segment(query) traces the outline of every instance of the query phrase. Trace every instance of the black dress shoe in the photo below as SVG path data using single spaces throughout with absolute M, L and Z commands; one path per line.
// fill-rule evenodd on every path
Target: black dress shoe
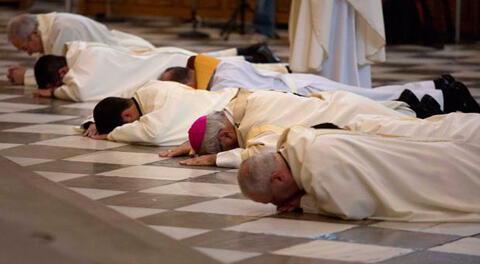
M 417 97 L 411 90 L 407 89 L 405 89 L 401 94 L 397 101 L 401 101 L 407 103 L 415 112 L 415 110 L 418 106 L 420 103 L 419 99 Z
M 444 99 L 448 99 L 445 102 L 445 110 L 454 111 L 459 111 L 467 113 L 480 113 L 480 105 L 476 101 L 471 94 L 469 90 L 463 83 L 456 81 L 450 84 L 448 88 L 444 90 Z M 453 102 L 451 102 L 452 100 L 453 97 Z
M 279 63 L 280 61 L 280 59 L 268 48 L 267 44 L 263 43 L 257 50 L 255 54 L 253 54 L 254 61 L 255 60 L 257 60 L 257 63 Z
M 421 100 L 419 105 L 418 106 L 417 111 L 418 109 L 417 116 L 419 118 L 426 118 L 431 116 L 440 114 L 444 114 L 444 113 L 441 109 L 439 104 L 434 98 L 429 95 L 424 95 Z
M 254 55 L 259 48 L 263 45 L 265 45 L 265 43 L 255 43 L 257 44 L 249 45 L 251 46 L 241 47 L 237 48 L 237 54 L 243 56 L 250 56 Z
M 456 81 L 454 77 L 452 75 L 448 74 L 445 74 L 441 75 L 441 78 L 434 80 L 435 88 L 438 89 L 442 90 L 447 88 L 449 88 L 447 87 Z

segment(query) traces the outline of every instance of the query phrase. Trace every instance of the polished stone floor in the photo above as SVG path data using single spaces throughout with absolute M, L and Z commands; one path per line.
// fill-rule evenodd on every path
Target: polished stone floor
M 19 62 L 31 66 L 34 60 L 16 50 L 6 42 L 4 25 L 13 12 L 4 9 L 0 14 L 0 155 L 30 174 L 32 179 L 39 177 L 53 183 L 44 188 L 54 193 L 67 191 L 68 200 L 74 203 L 81 200 L 75 207 L 86 212 L 93 206 L 101 215 L 117 211 L 123 216 L 101 222 L 109 226 L 115 226 L 120 234 L 133 225 L 140 225 L 142 232 L 167 235 L 171 243 L 194 251 L 206 259 L 172 248 L 170 254 L 184 254 L 183 263 L 193 263 L 208 260 L 224 263 L 379 263 L 387 264 L 404 263 L 432 264 L 469 263 L 480 263 L 480 223 L 404 223 L 373 221 L 344 221 L 315 215 L 295 213 L 277 214 L 273 206 L 253 203 L 242 196 L 236 183 L 236 171 L 210 167 L 183 167 L 177 164 L 180 159 L 160 159 L 157 154 L 163 148 L 93 140 L 80 136 L 73 127 L 92 112 L 93 103 L 77 103 L 32 97 L 32 88 L 8 85 L 5 75 L 8 65 Z M 373 85 L 434 79 L 447 71 L 470 87 L 477 100 L 480 95 L 480 43 L 464 45 L 449 45 L 442 51 L 418 46 L 405 46 L 387 47 L 387 62 L 373 67 Z M 218 29 L 201 29 L 213 35 L 211 39 L 203 41 L 178 39 L 177 34 L 189 28 L 167 21 L 138 21 L 109 23 L 109 27 L 140 35 L 158 46 L 176 46 L 198 52 L 247 45 L 248 37 L 233 34 L 228 42 L 218 39 Z M 281 38 L 270 43 L 272 49 L 286 62 L 288 57 L 287 31 L 279 31 Z M 117 226 L 117 222 L 131 221 L 131 225 Z M 0 207 L 0 215 L 5 215 L 4 207 Z M 62 210 L 57 211 L 58 217 L 62 217 Z

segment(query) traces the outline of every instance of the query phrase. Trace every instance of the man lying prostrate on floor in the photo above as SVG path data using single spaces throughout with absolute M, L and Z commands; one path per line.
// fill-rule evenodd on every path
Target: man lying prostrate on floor
M 234 100 L 224 110 L 201 117 L 194 122 L 189 131 L 189 144 L 184 144 L 170 151 L 160 153 L 161 156 L 171 156 L 188 155 L 192 148 L 196 154 L 204 155 L 183 161 L 182 165 L 215 165 L 221 167 L 227 167 L 238 168 L 243 159 L 260 152 L 274 151 L 278 138 L 284 129 L 296 124 L 310 126 L 320 123 L 329 122 L 343 125 L 348 123 L 359 114 L 373 114 L 394 117 L 410 117 L 415 115 L 409 108 L 404 108 L 406 104 L 401 102 L 389 102 L 390 107 L 362 96 L 343 91 L 330 91 L 318 93 L 313 97 L 303 97 L 288 93 L 273 91 L 261 91 L 249 92 L 242 89 Z M 394 110 L 406 110 L 402 113 Z
M 67 44 L 66 56 L 45 55 L 36 62 L 34 69 L 39 89 L 34 92 L 37 96 L 58 98 L 60 99 L 81 102 L 85 101 L 100 100 L 108 96 L 131 97 L 137 88 L 150 80 L 155 79 L 167 68 L 177 65 L 185 65 L 191 53 L 183 49 L 166 47 L 153 49 L 148 51 L 135 53 L 122 49 L 115 48 L 104 44 L 75 41 Z
M 335 90 L 343 90 L 367 97 L 373 100 L 383 101 L 392 100 L 401 100 L 407 102 L 417 114 L 417 117 L 424 118 L 432 115 L 457 111 L 466 112 L 480 112 L 480 108 L 464 84 L 455 80 L 451 75 L 444 75 L 437 80 L 417 82 L 400 85 L 381 86 L 374 89 L 368 89 L 347 85 L 330 80 L 321 76 L 312 74 L 280 73 L 254 67 L 251 63 L 244 61 L 224 59 L 220 60 L 200 54 L 195 57 L 193 62 L 189 59 L 189 67 L 175 67 L 167 69 L 161 76 L 161 80 L 177 81 L 198 89 L 204 89 L 215 91 L 228 87 L 253 87 L 257 90 L 275 90 L 291 92 L 306 96 L 316 92 Z M 459 102 L 469 102 L 463 105 Z
M 187 140 L 187 131 L 193 121 L 200 116 L 223 109 L 237 94 L 238 88 L 228 88 L 218 92 L 213 92 L 197 90 L 176 82 L 168 82 L 151 80 L 137 90 L 131 98 L 108 97 L 99 102 L 95 107 L 93 113 L 95 123 L 84 123 L 84 128 L 88 128 L 85 135 L 98 139 L 105 139 L 123 142 L 170 146 L 179 145 Z
M 7 24 L 7 34 L 9 41 L 18 49 L 26 52 L 30 55 L 36 53 L 44 55 L 54 55 L 61 56 L 65 55 L 64 51 L 64 47 L 67 42 L 76 41 L 96 42 L 119 48 L 121 47 L 131 49 L 142 50 L 155 48 L 152 44 L 144 39 L 134 35 L 115 30 L 109 30 L 106 26 L 91 19 L 80 15 L 65 13 L 57 13 L 53 13 L 33 15 L 34 14 L 23 14 L 13 17 Z M 213 56 L 225 57 L 228 56 L 243 56 L 253 62 L 279 62 L 278 58 L 272 53 L 266 45 L 254 45 L 244 48 L 235 48 L 208 53 Z M 15 65 L 9 68 L 8 77 L 13 84 L 27 84 L 34 85 L 33 72 L 19 65 Z
M 479 143 L 480 115 L 474 114 L 453 113 L 449 115 L 466 115 L 460 119 L 467 121 L 456 123 L 463 128 L 456 130 L 456 136 L 449 136 L 447 132 L 439 137 L 396 137 L 388 135 L 360 133 L 337 129 L 315 129 L 296 126 L 286 130 L 278 141 L 278 151 L 252 156 L 243 162 L 238 173 L 238 181 L 243 194 L 254 201 L 275 204 L 279 211 L 292 211 L 301 207 L 304 212 L 320 214 L 355 220 L 368 218 L 373 219 L 416 222 L 480 222 L 480 167 L 478 163 Z

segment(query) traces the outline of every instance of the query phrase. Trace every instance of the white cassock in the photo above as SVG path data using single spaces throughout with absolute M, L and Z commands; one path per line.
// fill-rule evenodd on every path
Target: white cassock
M 408 118 L 402 118 L 388 117 L 376 115 L 358 115 L 343 127 L 352 131 L 358 131 L 366 133 L 398 136 L 419 137 L 450 138 L 480 143 L 480 114 L 474 113 L 468 113 L 454 112 L 452 113 L 432 116 L 426 119 Z
M 370 64 L 385 61 L 385 36 L 381 0 L 297 0 L 292 2 L 290 13 L 289 26 L 290 54 L 290 66 L 293 72 L 306 72 L 317 73 L 329 79 L 346 84 L 362 87 L 371 87 L 371 77 Z
M 322 214 L 340 217 L 346 219 L 362 219 L 366 218 L 386 220 L 420 222 L 480 222 L 480 166 L 479 162 L 480 150 L 480 141 L 471 139 L 472 130 L 478 132 L 480 128 L 480 114 L 472 117 L 475 121 L 463 126 L 463 130 L 468 134 L 464 137 L 458 138 L 441 137 L 396 137 L 364 134 L 347 131 L 323 129 L 317 130 L 300 127 L 294 127 L 284 134 L 279 142 L 280 152 L 288 163 L 295 181 L 306 193 L 301 199 L 301 206 L 305 212 Z
M 193 122 L 199 117 L 215 111 L 221 111 L 232 99 L 237 93 L 238 89 L 233 88 L 227 89 L 217 92 L 211 92 L 203 90 L 196 90 L 180 83 L 153 80 L 148 82 L 136 91 L 133 97 L 137 102 L 140 108 L 142 115 L 139 120 L 132 123 L 125 124 L 116 128 L 111 132 L 107 136 L 109 140 L 116 141 L 134 143 L 140 143 L 167 146 L 178 145 L 188 140 L 188 130 Z
M 155 48 L 150 42 L 140 37 L 117 30 L 109 30 L 106 26 L 87 17 L 79 15 L 67 13 L 61 13 L 54 12 L 50 13 L 37 15 L 38 24 L 38 28 L 41 34 L 44 51 L 43 55 L 50 55 L 65 56 L 65 46 L 68 42 L 77 41 L 93 42 L 102 43 L 120 49 L 122 48 L 135 51 L 141 51 L 150 50 Z M 25 84 L 30 85 L 36 85 L 33 70 L 29 69 L 25 75 Z M 213 55 L 226 56 L 237 56 L 235 48 L 210 53 Z
M 225 111 L 235 117 L 237 109 L 243 108 L 245 112 L 240 121 L 235 121 L 238 125 L 236 133 L 240 148 L 218 153 L 215 164 L 220 167 L 229 167 L 238 168 L 243 159 L 255 154 L 262 152 L 274 151 L 279 137 L 286 128 L 299 124 L 309 126 L 329 122 L 342 126 L 350 122 L 358 114 L 371 114 L 395 117 L 410 117 L 393 109 L 401 109 L 404 104 L 399 102 L 395 103 L 390 103 L 388 107 L 383 104 L 352 93 L 341 91 L 331 91 L 319 93 L 312 97 L 300 97 L 292 94 L 273 91 L 256 91 L 248 96 L 243 106 L 238 106 L 239 99 L 232 100 Z
M 103 43 L 117 48 L 140 49 L 153 49 L 154 47 L 151 43 L 137 36 L 116 30 L 110 30 L 104 25 L 84 16 L 67 13 L 59 13 L 54 12 L 50 13 L 37 15 L 38 24 L 38 28 L 40 32 L 44 51 L 43 55 L 54 55 L 61 56 L 65 55 L 65 43 L 73 41 L 82 41 Z M 31 85 L 35 85 L 33 71 L 29 70 L 25 76 L 25 83 Z
M 185 66 L 189 57 L 195 54 L 182 49 L 170 47 L 156 48 L 148 51 L 136 53 L 124 49 L 120 49 L 103 44 L 75 41 L 67 44 L 67 49 L 66 58 L 69 70 L 63 79 L 64 84 L 54 90 L 54 96 L 61 99 L 75 101 L 89 101 L 100 100 L 109 96 L 114 96 L 127 98 L 132 96 L 136 89 L 148 81 L 158 79 L 161 73 L 169 67 L 176 66 Z
M 318 75 L 310 74 L 285 74 L 258 68 L 248 62 L 239 60 L 223 59 L 217 66 L 214 74 L 210 82 L 210 91 L 220 90 L 226 87 L 243 87 L 255 90 L 274 90 L 292 92 L 302 95 L 307 96 L 313 93 L 325 91 L 338 90 L 348 91 L 360 95 L 365 96 L 373 100 L 381 101 L 396 100 L 405 89 L 409 89 L 420 99 L 427 94 L 433 97 L 440 105 L 442 109 L 444 100 L 442 90 L 436 89 L 433 81 L 425 81 L 408 83 L 403 85 L 393 85 L 377 87 L 374 89 L 366 89 L 337 82 Z

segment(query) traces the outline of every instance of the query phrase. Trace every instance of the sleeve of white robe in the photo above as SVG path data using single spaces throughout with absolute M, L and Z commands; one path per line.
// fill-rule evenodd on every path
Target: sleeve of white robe
M 179 135 L 176 141 L 176 136 L 167 136 L 165 133 L 166 126 L 162 124 L 156 117 L 157 115 L 161 116 L 165 114 L 160 111 L 156 111 L 143 116 L 139 120 L 132 123 L 125 124 L 116 128 L 108 134 L 107 139 L 113 141 L 137 143 L 147 143 L 166 146 L 173 146 L 181 144 L 185 139 L 186 135 Z
M 37 85 L 33 69 L 29 68 L 28 70 L 27 68 L 24 77 L 24 85 L 27 86 L 35 86 Z
M 217 154 L 216 163 L 217 167 L 239 168 L 242 161 L 254 155 L 261 153 L 270 152 L 274 152 L 276 149 L 276 144 L 279 137 L 279 134 L 272 131 L 267 131 L 262 134 L 254 138 L 247 140 L 246 144 L 246 148 L 237 148 L 232 150 L 221 152 Z

